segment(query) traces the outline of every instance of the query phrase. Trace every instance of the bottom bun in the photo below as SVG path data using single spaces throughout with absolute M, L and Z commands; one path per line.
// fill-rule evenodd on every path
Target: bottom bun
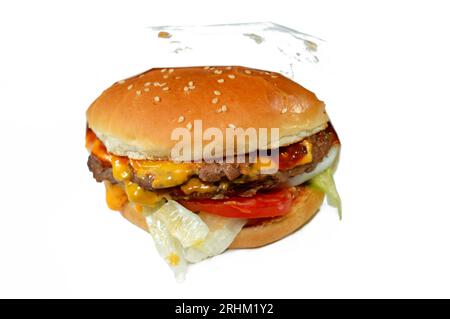
M 301 186 L 299 196 L 297 196 L 293 204 L 289 213 L 283 216 L 263 220 L 260 224 L 244 227 L 232 243 L 229 248 L 233 249 L 238 248 L 254 248 L 263 246 L 277 241 L 285 237 L 301 227 L 309 221 L 316 213 L 319 209 L 323 201 L 324 195 L 322 192 Z
M 305 187 L 299 189 L 300 192 L 293 204 L 290 212 L 286 215 L 280 217 L 265 219 L 261 222 L 255 225 L 244 227 L 230 246 L 229 249 L 248 248 L 254 248 L 263 246 L 277 241 L 285 237 L 300 228 L 310 220 L 316 213 L 319 209 L 325 196 L 322 192 Z M 121 211 L 121 215 L 137 226 L 147 231 L 147 226 L 146 221 L 142 213 L 137 211 L 132 204 L 127 203 Z

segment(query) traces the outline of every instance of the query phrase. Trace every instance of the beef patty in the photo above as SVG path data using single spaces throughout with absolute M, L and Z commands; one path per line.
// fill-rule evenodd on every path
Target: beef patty
M 209 183 L 217 187 L 214 192 L 199 193 L 195 191 L 187 196 L 179 186 L 162 189 L 156 189 L 152 187 L 153 176 L 150 175 L 143 177 L 132 174 L 131 181 L 145 189 L 151 191 L 168 194 L 175 199 L 185 198 L 215 198 L 219 199 L 234 196 L 241 196 L 248 197 L 252 196 L 257 192 L 272 189 L 286 182 L 289 177 L 312 171 L 321 160 L 325 157 L 332 145 L 339 142 L 333 127 L 329 124 L 326 129 L 306 138 L 312 145 L 312 162 L 303 165 L 299 165 L 289 169 L 281 170 L 272 175 L 261 174 L 254 176 L 250 176 L 245 174 L 249 169 L 252 164 L 248 163 L 235 164 L 225 163 L 203 163 L 199 168 L 197 176 L 201 181 Z M 92 153 L 88 160 L 88 166 L 97 182 L 108 181 L 112 183 L 117 183 L 113 176 L 112 169 L 110 163 L 101 160 Z M 290 145 L 279 149 L 280 154 L 286 153 Z M 300 151 L 306 152 L 306 148 L 299 147 Z

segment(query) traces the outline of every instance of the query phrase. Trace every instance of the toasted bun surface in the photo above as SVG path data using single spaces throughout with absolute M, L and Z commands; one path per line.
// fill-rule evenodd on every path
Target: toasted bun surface
M 323 201 L 324 195 L 322 192 L 308 188 L 303 187 L 300 194 L 296 199 L 290 211 L 287 215 L 277 218 L 269 219 L 264 222 L 254 226 L 244 227 L 230 246 L 229 249 L 246 248 L 254 248 L 266 245 L 277 241 L 285 237 L 301 227 L 311 219 L 319 209 Z M 147 225 L 143 215 L 134 209 L 133 205 L 127 203 L 121 212 L 121 215 L 137 226 L 147 231 Z
M 184 158 L 171 158 L 171 150 L 178 140 L 171 140 L 172 131 L 176 128 L 188 128 L 194 125 L 194 120 L 202 120 L 203 131 L 209 128 L 218 128 L 225 137 L 226 127 L 253 128 L 279 128 L 279 139 L 274 147 L 286 145 L 296 142 L 325 128 L 328 120 L 324 105 L 314 94 L 293 81 L 279 74 L 242 67 L 195 67 L 164 69 L 153 69 L 123 81 L 119 81 L 106 90 L 90 107 L 87 112 L 88 125 L 106 146 L 110 153 L 136 159 L 156 159 L 189 160 Z M 247 144 L 246 152 L 256 151 Z M 258 148 L 270 148 L 269 144 Z M 210 141 L 203 141 L 205 146 Z

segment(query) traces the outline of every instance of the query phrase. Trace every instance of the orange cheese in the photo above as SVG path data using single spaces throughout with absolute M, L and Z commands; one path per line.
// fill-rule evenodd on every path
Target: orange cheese
M 162 197 L 154 192 L 147 191 L 138 185 L 129 181 L 131 177 L 132 171 L 131 167 L 135 168 L 138 175 L 143 176 L 150 174 L 154 176 L 153 184 L 155 188 L 161 188 L 175 186 L 183 183 L 193 174 L 193 170 L 192 164 L 178 164 L 161 161 L 142 161 L 130 160 L 125 157 L 116 156 L 109 153 L 103 143 L 98 139 L 93 131 L 88 129 L 86 135 L 86 148 L 101 160 L 111 164 L 114 179 L 125 184 L 115 184 L 105 181 L 106 191 L 106 200 L 109 208 L 115 210 L 120 210 L 128 201 L 133 202 L 138 210 L 142 210 L 142 206 L 153 206 L 162 200 Z
M 177 163 L 166 161 L 135 160 L 130 160 L 130 164 L 137 176 L 142 177 L 150 175 L 153 175 L 152 186 L 154 188 L 166 188 L 176 186 L 184 183 L 193 175 L 198 171 L 195 163 Z
M 129 162 L 127 158 L 114 156 L 111 155 L 111 161 L 113 176 L 117 181 L 123 181 L 128 180 L 131 176 L 132 171 L 129 165 Z
M 300 165 L 306 164 L 312 162 L 313 158 L 312 151 L 312 144 L 306 139 L 302 141 L 302 145 L 306 146 L 307 154 L 303 156 L 297 164 Z
M 277 162 L 272 160 L 269 156 L 265 157 L 259 156 L 256 161 L 257 162 L 250 166 L 252 167 L 248 170 L 247 174 L 251 177 L 256 177 L 260 174 L 261 174 L 270 170 L 275 171 L 277 170 Z
M 135 209 L 138 213 L 142 213 L 143 211 L 143 206 L 140 204 L 135 204 Z
M 195 178 L 191 178 L 187 183 L 181 186 L 181 190 L 186 194 L 188 195 L 194 193 L 194 192 L 203 193 L 214 192 L 218 188 L 214 185 L 209 183 L 205 183 L 200 180 L 201 179 Z
M 153 175 L 152 187 L 157 188 L 166 188 L 180 185 L 187 181 L 190 177 L 196 173 L 199 164 L 193 163 L 176 163 L 168 161 L 134 160 L 123 157 L 113 155 L 109 153 L 103 143 L 98 139 L 93 131 L 88 129 L 86 135 L 86 148 L 101 160 L 102 160 L 111 164 L 114 178 L 118 181 L 129 181 L 132 172 L 131 168 L 133 168 L 138 177 L 144 177 L 149 175 Z
M 148 191 L 144 189 L 138 185 L 129 181 L 125 182 L 125 191 L 127 196 L 130 201 L 138 204 L 151 207 L 160 202 L 163 198 L 155 192 Z
M 113 210 L 120 211 L 124 205 L 128 202 L 128 198 L 126 193 L 125 192 L 119 184 L 113 184 L 107 181 L 105 181 L 106 193 L 106 201 L 109 208 Z

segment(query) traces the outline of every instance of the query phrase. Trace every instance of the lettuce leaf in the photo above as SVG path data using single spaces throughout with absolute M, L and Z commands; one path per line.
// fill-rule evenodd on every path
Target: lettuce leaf
M 156 211 L 154 215 L 164 222 L 170 234 L 177 239 L 178 239 L 184 248 L 189 247 L 202 242 L 208 234 L 209 230 L 207 224 L 196 214 L 190 211 L 180 204 L 173 200 L 168 200 L 160 209 Z
M 183 281 L 187 270 L 188 263 L 195 263 L 207 258 L 220 254 L 226 250 L 246 223 L 245 219 L 230 218 L 204 213 L 197 214 L 192 212 L 173 200 L 169 200 L 165 203 L 157 208 L 145 208 L 145 214 L 149 232 L 153 238 L 156 247 L 160 255 L 170 267 L 174 273 L 177 281 Z
M 184 280 L 187 269 L 187 263 L 184 254 L 184 250 L 180 242 L 172 236 L 164 222 L 156 216 L 150 215 L 145 218 L 148 226 L 149 232 L 153 238 L 156 247 L 159 254 L 166 262 L 173 271 L 178 282 L 180 282 Z
M 318 175 L 309 180 L 309 185 L 325 193 L 329 205 L 337 208 L 340 221 L 342 218 L 342 204 L 341 199 L 337 191 L 333 176 L 333 169 L 330 167 Z
M 201 211 L 200 216 L 204 222 L 208 225 L 209 231 L 208 235 L 204 241 L 187 249 L 185 256 L 188 262 L 195 263 L 207 258 L 221 254 L 227 249 L 244 226 L 247 221 L 246 219 L 230 218 L 202 212 Z

